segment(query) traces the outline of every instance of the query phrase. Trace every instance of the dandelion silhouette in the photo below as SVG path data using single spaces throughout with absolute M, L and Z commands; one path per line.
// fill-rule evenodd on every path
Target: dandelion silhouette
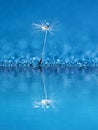
M 53 28 L 51 27 L 54 27 L 47 22 L 42 23 L 44 24 L 32 24 L 37 30 L 38 31 L 43 31 L 44 33 L 44 38 L 43 45 L 42 49 L 41 58 L 39 62 L 39 65 L 41 65 L 43 60 L 45 49 L 46 42 L 47 40 L 47 35 L 49 31 L 49 33 L 53 32 Z

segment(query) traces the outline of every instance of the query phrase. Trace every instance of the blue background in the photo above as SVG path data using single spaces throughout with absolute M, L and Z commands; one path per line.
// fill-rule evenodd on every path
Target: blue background
M 9 70 L 12 68 L 6 69 L 2 69 L 1 67 L 0 72 L 0 130 L 4 130 L 8 129 L 13 130 L 31 130 L 50 129 L 56 130 L 61 129 L 74 130 L 87 130 L 98 129 L 98 73 L 98 68 L 93 70 L 80 68 L 80 71 L 72 69 L 63 68 L 65 69 L 61 71 L 59 67 L 51 70 L 48 68 L 45 73 L 41 71 L 37 69 L 38 73 L 30 68 L 27 71 L 25 67 L 23 70 L 15 69 Z M 47 44 L 45 50 L 45 56 L 51 60 L 54 58 L 69 61 L 70 58 L 75 61 L 78 59 L 90 59 L 98 62 L 98 9 L 98 0 L 59 0 L 55 1 L 51 0 L 37 0 L 33 1 L 27 0 L 0 0 L 0 62 L 5 59 L 13 59 L 17 62 L 18 58 L 27 58 L 27 62 L 30 57 L 40 57 L 42 49 L 43 41 L 43 33 L 37 33 L 33 27 L 31 23 L 39 23 L 42 21 L 46 20 L 52 23 L 56 23 L 55 30 L 55 34 L 48 34 Z M 34 102 L 43 99 L 44 95 L 43 91 L 43 87 L 41 74 L 44 73 L 45 77 L 45 83 L 47 90 L 49 98 L 54 99 L 55 109 L 51 108 L 44 112 L 42 108 L 36 109 L 33 108 Z
M 46 46 L 45 51 L 46 57 L 50 57 L 50 58 L 54 57 L 64 59 L 62 58 L 77 57 L 87 57 L 96 58 L 98 55 L 98 5 L 98 1 L 96 0 L 61 0 L 54 0 L 56 1 L 50 0 L 0 0 L 0 58 L 3 59 L 14 57 L 15 59 L 19 57 L 24 58 L 36 56 L 40 56 L 42 48 L 43 42 L 43 35 L 44 34 L 35 32 L 34 27 L 33 29 L 32 23 L 40 23 L 40 21 L 48 20 L 51 23 L 56 23 L 55 29 L 55 33 L 53 35 L 49 34 L 48 37 Z

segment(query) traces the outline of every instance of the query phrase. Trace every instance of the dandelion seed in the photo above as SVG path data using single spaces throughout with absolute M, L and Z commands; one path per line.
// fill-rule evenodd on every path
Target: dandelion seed
M 39 24 L 34 23 L 31 25 L 33 25 L 35 30 L 38 31 L 42 31 L 40 32 L 44 31 L 47 31 L 51 33 L 54 31 L 53 28 L 54 24 L 49 25 L 51 24 L 47 22 L 43 22 L 45 23 Z
M 35 28 L 37 31 L 41 31 L 44 32 L 44 38 L 43 45 L 42 49 L 41 58 L 39 62 L 39 65 L 41 65 L 43 60 L 45 49 L 46 42 L 47 40 L 47 36 L 48 32 L 51 33 L 55 30 L 53 30 L 53 25 L 55 24 L 51 25 L 47 22 L 45 22 L 41 24 L 32 24 Z

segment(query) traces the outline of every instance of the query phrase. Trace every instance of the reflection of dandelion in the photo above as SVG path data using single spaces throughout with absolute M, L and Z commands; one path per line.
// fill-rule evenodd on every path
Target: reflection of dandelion
M 41 24 L 31 24 L 35 27 L 36 31 L 40 31 L 44 32 L 44 40 L 42 49 L 41 58 L 39 62 L 39 65 L 42 64 L 42 60 L 44 56 L 45 47 L 47 39 L 47 36 L 48 32 L 51 33 L 54 31 L 53 28 L 54 24 L 51 25 L 47 22 L 45 22 Z
M 34 108 L 41 108 L 45 110 L 51 107 L 54 107 L 53 102 L 52 100 L 48 99 L 42 99 L 42 100 L 34 103 Z
M 48 96 L 46 87 L 45 82 L 45 78 L 43 72 L 42 73 L 42 77 L 43 85 L 44 95 L 44 99 L 41 100 L 34 103 L 34 108 L 43 108 L 45 110 L 51 107 L 54 107 L 53 102 L 53 100 L 49 99 Z

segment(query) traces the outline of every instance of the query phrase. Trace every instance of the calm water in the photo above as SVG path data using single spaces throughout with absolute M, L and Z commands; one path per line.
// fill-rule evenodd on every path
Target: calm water
M 97 71 L 91 70 L 77 70 L 61 69 L 56 69 L 35 70 L 27 69 L 21 70 L 13 69 L 14 70 L 6 69 L 0 70 L 0 130 L 58 130 L 62 129 L 71 130 L 97 130 L 98 128 L 98 76 Z M 41 104 L 41 101 L 46 98 L 45 97 L 45 91 L 47 94 L 47 99 L 52 102 L 49 103 L 47 108 L 46 106 Z

